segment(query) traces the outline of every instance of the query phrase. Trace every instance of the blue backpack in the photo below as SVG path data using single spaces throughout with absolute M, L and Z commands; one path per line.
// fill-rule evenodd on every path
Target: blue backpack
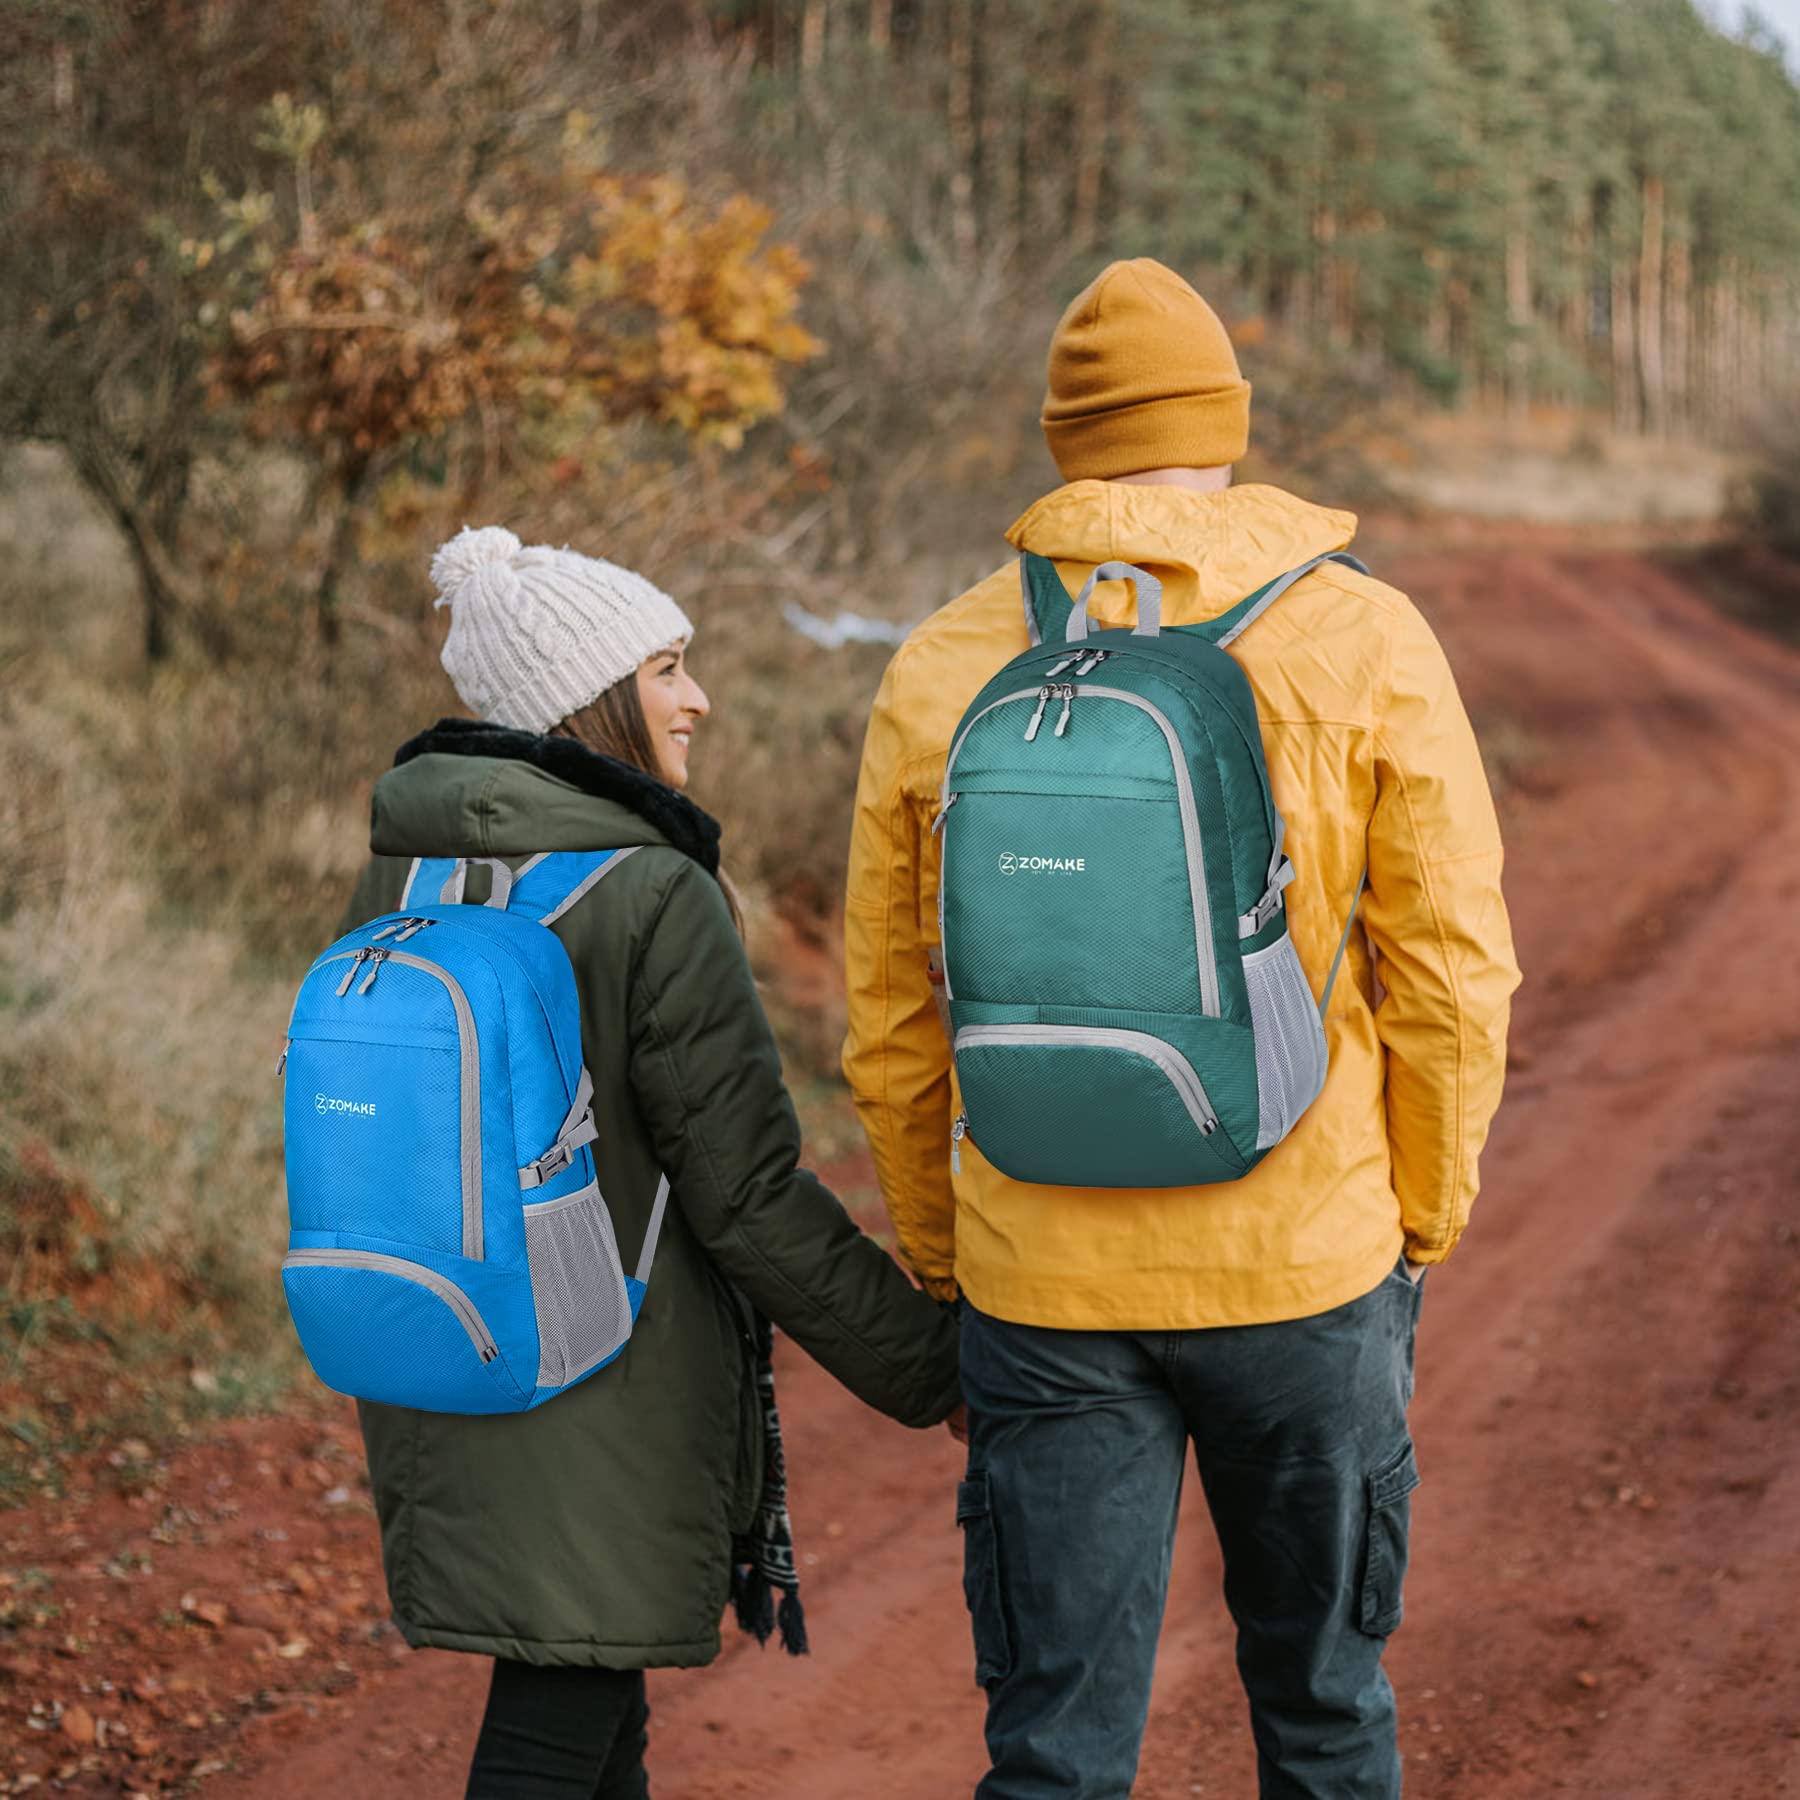
M 537 855 L 516 872 L 491 857 L 493 891 L 485 906 L 461 904 L 468 859 L 416 858 L 398 909 L 341 937 L 316 960 L 298 990 L 283 1051 L 289 1251 L 281 1268 L 287 1301 L 306 1356 L 322 1382 L 351 1397 L 442 1412 L 479 1415 L 532 1409 L 604 1367 L 625 1347 L 642 1303 L 669 1192 L 661 1180 L 634 1277 L 627 1277 L 588 1146 L 596 1136 L 573 969 L 550 925 L 633 852 L 625 850 Z

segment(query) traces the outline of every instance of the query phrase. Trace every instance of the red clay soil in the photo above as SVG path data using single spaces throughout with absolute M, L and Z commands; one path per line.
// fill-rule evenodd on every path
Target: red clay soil
M 1509 839 L 1508 889 L 1523 966 L 1510 1088 L 1485 1160 L 1476 1224 L 1454 1262 L 1428 1278 L 1414 1419 L 1422 1469 L 1405 1624 L 1389 1652 L 1413 1800 L 1529 1800 L 1564 1791 L 1607 1800 L 1757 1800 L 1800 1791 L 1800 1435 L 1800 948 L 1800 657 L 1718 617 L 1668 571 L 1628 553 L 1584 555 L 1541 551 L 1386 558 L 1432 614 L 1490 741 Z M 447 1800 L 458 1795 L 487 1675 L 476 1659 L 403 1650 L 384 1621 L 374 1532 L 348 1414 L 249 1421 L 147 1468 L 101 1469 L 60 1511 L 0 1514 L 14 1631 L 0 1642 L 0 1777 L 38 1775 L 44 1792 L 158 1793 L 198 1780 L 215 1797 Z M 652 1784 L 663 1800 L 938 1800 L 970 1792 L 984 1764 L 951 1501 L 959 1454 L 945 1434 L 911 1435 L 859 1407 L 801 1357 L 787 1355 L 782 1391 L 814 1654 L 798 1663 L 735 1637 L 712 1670 L 653 1677 Z M 1137 1794 L 1149 1800 L 1252 1795 L 1255 1779 L 1210 1530 L 1191 1483 Z

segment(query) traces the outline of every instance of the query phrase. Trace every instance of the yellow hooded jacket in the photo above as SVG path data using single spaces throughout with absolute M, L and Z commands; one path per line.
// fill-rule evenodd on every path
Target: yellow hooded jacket
M 1265 1322 L 1320 1313 L 1370 1290 L 1404 1253 L 1420 1264 L 1442 1261 L 1458 1241 L 1477 1190 L 1477 1160 L 1502 1090 L 1509 1005 L 1518 977 L 1500 884 L 1502 845 L 1477 746 L 1442 649 L 1414 606 L 1392 587 L 1330 563 L 1295 585 L 1232 646 L 1255 692 L 1271 782 L 1297 875 L 1285 895 L 1292 939 L 1318 994 L 1366 860 L 1370 881 L 1326 1022 L 1331 1068 L 1323 1093 L 1289 1136 L 1241 1181 L 1191 1190 L 1056 1189 L 1007 1179 L 968 1141 L 952 1176 L 949 1127 L 959 1108 L 948 1041 L 936 999 L 938 858 L 931 826 L 953 730 L 979 687 L 1028 642 L 1017 567 L 1011 563 L 924 621 L 893 658 L 872 711 L 857 795 L 846 906 L 850 1030 L 843 1057 L 904 1258 L 936 1294 L 963 1292 L 978 1309 L 1017 1323 L 1072 1329 L 1171 1329 Z M 1054 559 L 1072 594 L 1102 560 L 1137 562 L 1162 579 L 1165 623 L 1211 619 L 1279 573 L 1350 542 L 1356 520 L 1263 485 L 1213 492 L 1083 479 L 1040 499 L 1007 533 L 1011 544 Z M 1093 609 L 1106 626 L 1132 622 L 1128 583 L 1097 587 Z

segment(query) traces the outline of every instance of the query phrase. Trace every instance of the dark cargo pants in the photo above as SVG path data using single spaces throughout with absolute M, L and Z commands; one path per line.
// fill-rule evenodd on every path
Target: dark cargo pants
M 987 1688 L 990 1767 L 977 1800 L 1111 1800 L 1128 1795 L 1135 1775 L 1166 1591 L 1187 1446 L 1190 1442 L 1223 1554 L 1225 1596 L 1237 1629 L 1237 1665 L 1248 1696 L 1264 1800 L 1389 1800 L 1401 1792 L 1393 1696 L 1380 1662 L 1387 1637 L 1399 1623 L 1415 1462 L 1406 1422 L 1420 1292 L 1401 1264 L 1370 1293 L 1320 1316 L 1270 1325 L 1152 1333 L 1058 1331 L 1009 1324 L 962 1306 L 962 1369 L 971 1427 L 967 1478 L 957 1494 L 979 1681 Z

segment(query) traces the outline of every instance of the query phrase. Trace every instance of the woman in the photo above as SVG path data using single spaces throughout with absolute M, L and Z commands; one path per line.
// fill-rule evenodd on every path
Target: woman
M 759 1637 L 773 1628 L 770 1583 L 780 1590 L 783 1643 L 804 1649 L 763 1320 L 779 1325 L 863 1400 L 914 1427 L 943 1421 L 959 1403 L 953 1318 L 914 1287 L 798 1161 L 800 1136 L 718 866 L 718 825 L 683 796 L 691 738 L 711 707 L 684 663 L 693 628 L 674 601 L 632 572 L 565 550 L 523 548 L 509 531 L 466 530 L 438 551 L 431 572 L 452 621 L 441 660 L 476 721 L 446 720 L 404 746 L 374 792 L 371 862 L 345 919 L 346 929 L 397 907 L 414 856 L 497 856 L 514 865 L 538 851 L 635 848 L 552 927 L 570 954 L 580 995 L 583 1054 L 594 1079 L 596 1169 L 628 1267 L 645 1232 L 661 1171 L 673 1192 L 641 1318 L 619 1360 L 537 1411 L 492 1418 L 361 1405 L 392 1608 L 408 1643 L 480 1652 L 497 1659 L 468 1794 L 622 1800 L 647 1795 L 645 1668 L 709 1663 L 727 1596 Z M 468 900 L 485 893 L 472 863 Z

